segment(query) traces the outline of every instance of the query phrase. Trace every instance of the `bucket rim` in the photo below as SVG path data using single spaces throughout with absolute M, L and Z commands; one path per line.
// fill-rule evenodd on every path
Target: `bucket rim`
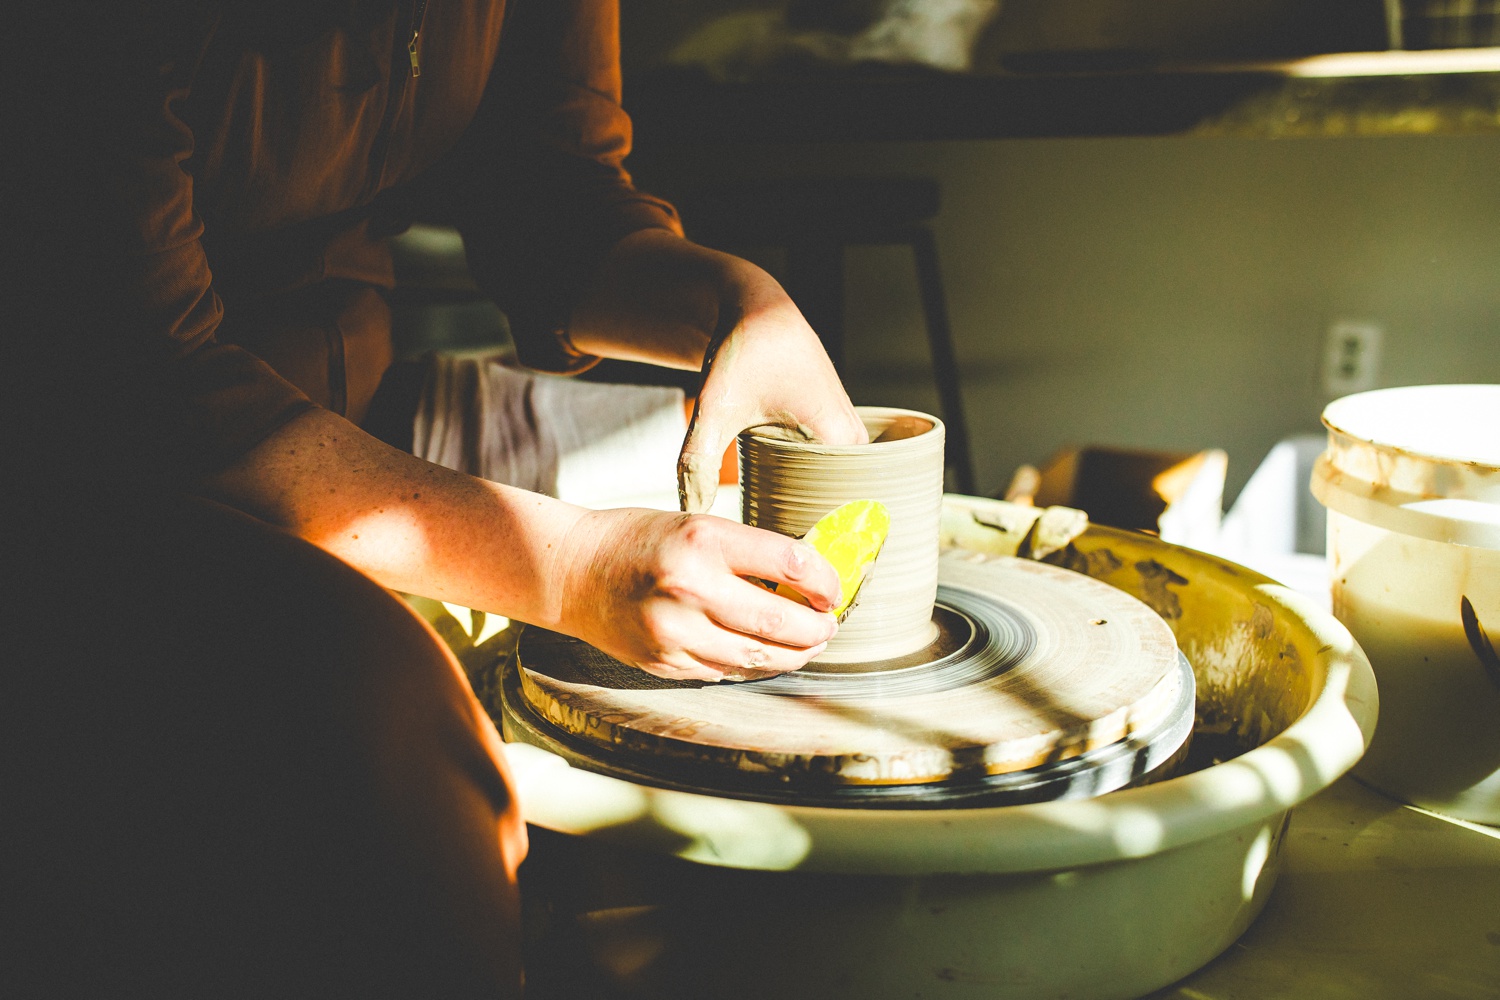
M 1374 484 L 1340 468 L 1325 451 L 1315 462 L 1310 483 L 1311 493 L 1326 509 L 1380 529 L 1407 536 L 1435 542 L 1483 549 L 1500 550 L 1500 504 L 1458 497 L 1437 497 L 1403 491 L 1387 485 Z
M 1330 434 L 1339 436 L 1349 443 L 1364 445 L 1397 455 L 1434 463 L 1453 465 L 1479 472 L 1500 472 L 1500 452 L 1480 457 L 1459 455 L 1413 445 L 1408 441 L 1391 439 L 1385 434 L 1375 434 L 1347 425 L 1351 415 L 1349 411 L 1359 411 L 1375 400 L 1388 401 L 1400 396 L 1409 404 L 1425 404 L 1430 407 L 1437 398 L 1450 404 L 1456 395 L 1492 403 L 1500 411 L 1500 384 L 1480 383 L 1455 383 L 1387 387 L 1340 397 L 1327 404 L 1321 414 L 1320 421 Z

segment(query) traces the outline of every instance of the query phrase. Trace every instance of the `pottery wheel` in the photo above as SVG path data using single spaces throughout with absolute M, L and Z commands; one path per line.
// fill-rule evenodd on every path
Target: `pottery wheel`
M 934 620 L 939 636 L 928 648 L 890 662 L 809 664 L 800 671 L 761 681 L 715 684 L 661 680 L 619 662 L 580 641 L 537 629 L 526 630 L 504 692 L 515 737 L 548 745 L 587 766 L 678 787 L 846 805 L 860 799 L 986 796 L 1008 792 L 1027 798 L 1075 797 L 1119 787 L 1178 751 L 1192 726 L 1193 679 L 1167 625 L 1144 604 L 1098 580 L 1036 562 L 953 550 L 942 556 Z

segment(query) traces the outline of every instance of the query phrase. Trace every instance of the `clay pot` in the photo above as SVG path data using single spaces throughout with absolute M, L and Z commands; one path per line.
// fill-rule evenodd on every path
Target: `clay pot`
M 882 502 L 890 511 L 891 527 L 886 543 L 866 580 L 856 604 L 819 660 L 830 663 L 876 661 L 907 655 L 931 643 L 937 634 L 931 618 L 938 577 L 938 530 L 943 496 L 944 426 L 937 418 L 912 411 L 882 407 L 857 407 L 872 440 L 868 445 L 839 447 L 775 437 L 770 430 L 742 433 L 739 443 L 743 495 L 742 513 L 745 523 L 801 538 L 823 515 L 846 502 L 870 499 Z

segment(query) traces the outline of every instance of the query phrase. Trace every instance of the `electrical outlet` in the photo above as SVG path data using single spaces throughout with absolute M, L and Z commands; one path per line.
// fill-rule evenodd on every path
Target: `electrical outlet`
M 1323 368 L 1323 388 L 1328 396 L 1337 397 L 1372 389 L 1377 383 L 1383 333 L 1381 327 L 1366 322 L 1339 320 L 1330 325 L 1326 338 Z

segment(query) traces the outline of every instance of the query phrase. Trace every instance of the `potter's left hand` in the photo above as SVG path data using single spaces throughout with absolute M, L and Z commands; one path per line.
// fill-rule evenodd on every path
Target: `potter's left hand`
M 702 371 L 704 376 L 696 410 L 679 459 L 678 480 L 684 511 L 705 513 L 715 498 L 723 452 L 743 429 L 769 425 L 799 437 L 837 445 L 862 444 L 869 439 L 818 337 L 774 277 L 750 262 L 695 244 L 675 233 L 658 229 L 631 233 L 613 248 L 595 280 L 572 314 L 569 331 L 574 348 L 589 354 Z
M 718 324 L 709 347 L 700 394 L 678 464 L 679 490 L 684 511 L 706 513 L 715 498 L 723 453 L 740 432 L 750 427 L 771 426 L 798 439 L 841 445 L 867 443 L 868 434 L 851 403 L 820 340 L 780 285 L 765 271 L 745 261 L 737 261 L 721 296 Z

